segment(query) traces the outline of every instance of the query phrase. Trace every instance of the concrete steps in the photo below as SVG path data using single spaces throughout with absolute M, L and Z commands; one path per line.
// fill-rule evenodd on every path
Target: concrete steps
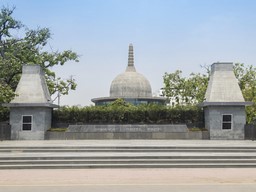
M 140 146 L 136 147 L 115 147 L 109 146 L 111 147 L 103 146 L 89 146 L 83 147 L 85 146 L 81 146 L 79 147 L 0 147 L 0 154 L 6 152 L 15 152 L 32 153 L 53 152 L 90 152 L 98 152 L 111 153 L 116 152 L 121 153 L 126 152 L 155 152 L 153 153 L 162 152 L 205 152 L 209 153 L 210 152 L 227 152 L 225 153 L 241 152 L 246 153 L 246 152 L 250 153 L 255 152 L 256 154 L 256 147 L 180 147 L 174 146 L 176 147 L 170 146 L 156 146 L 144 147 Z
M 223 168 L 249 168 L 256 167 L 256 146 L 244 146 L 240 147 L 234 146 L 170 146 L 56 146 L 0 146 L 0 169 L 62 169 L 85 168 Z

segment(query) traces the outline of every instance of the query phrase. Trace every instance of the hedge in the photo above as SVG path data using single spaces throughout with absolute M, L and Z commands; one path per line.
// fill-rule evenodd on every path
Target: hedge
M 0 122 L 8 121 L 9 119 L 9 109 L 5 107 L 1 107 L 0 105 Z
M 169 123 L 173 124 L 186 123 L 186 124 L 201 123 L 203 122 L 203 110 L 195 106 L 177 107 L 173 108 L 173 107 L 154 105 L 146 105 L 134 106 L 127 104 L 128 105 L 115 106 L 117 105 L 101 106 L 78 107 L 74 106 L 71 107 L 65 106 L 53 111 L 53 123 L 81 124 L 138 124 L 143 123 L 148 124 Z
M 203 110 L 195 106 L 172 107 L 155 105 L 144 105 L 134 106 L 127 103 L 121 100 L 117 100 L 117 101 L 109 105 L 105 106 L 88 106 L 84 107 L 70 106 L 64 106 L 57 109 L 53 110 L 53 124 L 63 123 L 66 124 L 139 124 L 146 124 L 169 123 L 173 124 L 184 123 L 188 124 L 203 123 Z M 0 107 L 0 121 L 9 121 L 9 109 L 7 108 Z

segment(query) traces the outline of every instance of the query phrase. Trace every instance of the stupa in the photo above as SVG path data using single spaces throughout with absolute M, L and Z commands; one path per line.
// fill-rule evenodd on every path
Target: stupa
M 110 103 L 114 101 L 119 98 L 121 98 L 125 100 L 125 101 L 135 105 L 144 104 L 154 103 L 157 104 L 165 104 L 165 98 L 161 97 L 153 97 L 152 95 L 152 91 L 150 83 L 143 75 L 137 72 L 134 63 L 133 45 L 131 44 L 129 45 L 128 60 L 128 64 L 126 68 L 125 72 L 122 73 L 115 77 L 111 84 L 110 89 L 110 96 L 108 97 L 104 97 L 96 98 L 92 99 L 92 103 L 93 102 L 97 105 L 105 105 Z

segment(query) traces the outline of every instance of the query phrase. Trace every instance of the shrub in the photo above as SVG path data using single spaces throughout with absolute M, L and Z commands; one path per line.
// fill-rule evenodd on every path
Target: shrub
M 194 123 L 203 122 L 203 110 L 195 106 L 175 107 L 162 106 L 153 104 L 136 106 L 117 100 L 118 101 L 106 106 L 89 106 L 81 108 L 72 106 L 72 107 L 65 106 L 53 111 L 53 123 L 64 123 L 75 124 L 79 123 L 90 124 L 134 124 L 143 123 L 147 124 L 168 123 L 174 124 L 183 123 L 188 123 L 192 124 Z
M 0 105 L 0 122 L 7 121 L 9 120 L 9 109 L 4 107 L 1 107 Z

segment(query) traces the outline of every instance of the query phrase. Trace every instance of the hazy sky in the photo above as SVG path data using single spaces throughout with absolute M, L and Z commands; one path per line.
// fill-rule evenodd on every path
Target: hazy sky
M 80 54 L 80 63 L 69 62 L 64 65 L 52 68 L 60 77 L 67 78 L 73 75 L 78 85 L 77 90 L 72 92 L 67 96 L 61 96 L 61 105 L 91 105 L 91 98 L 109 96 L 110 83 L 116 76 L 125 70 L 128 61 L 128 47 L 131 42 L 134 46 L 135 68 L 150 81 L 153 92 L 159 90 L 163 85 L 163 76 L 165 72 L 173 72 L 178 69 L 183 71 L 185 77 L 192 72 L 204 72 L 199 65 L 209 65 L 215 62 L 238 62 L 256 65 L 256 0 L 251 0 L 0 0 L 2 6 L 16 6 L 14 17 L 22 22 L 28 27 L 34 29 L 38 27 L 48 27 L 53 35 L 47 48 L 60 51 L 70 49 Z

